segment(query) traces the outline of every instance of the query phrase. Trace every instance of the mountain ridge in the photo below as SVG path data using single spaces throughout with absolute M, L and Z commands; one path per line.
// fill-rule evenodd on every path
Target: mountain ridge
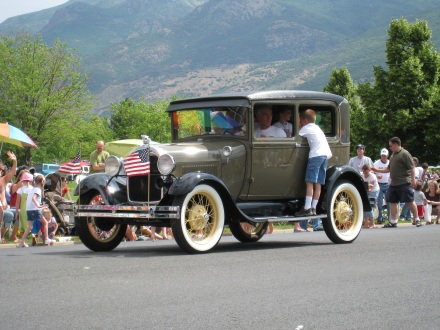
M 434 33 L 439 30 L 440 4 L 432 0 L 415 0 L 411 1 L 391 0 L 385 3 L 375 0 L 369 2 L 348 0 L 322 1 L 317 4 L 302 0 L 81 0 L 71 0 L 61 6 L 8 19 L 0 25 L 0 34 L 27 29 L 33 33 L 40 33 L 48 44 L 57 38 L 67 42 L 68 46 L 78 50 L 90 75 L 89 87 L 98 100 L 97 112 L 106 113 L 109 104 L 128 98 L 143 98 L 149 101 L 168 98 L 177 94 L 185 96 L 227 91 L 274 88 L 288 89 L 303 88 L 321 90 L 328 80 L 331 69 L 346 65 L 356 82 L 368 80 L 372 78 L 372 65 L 383 65 L 386 30 L 392 18 L 407 17 L 411 20 L 429 18 L 428 23 Z M 433 42 L 440 40 L 440 35 L 434 34 Z

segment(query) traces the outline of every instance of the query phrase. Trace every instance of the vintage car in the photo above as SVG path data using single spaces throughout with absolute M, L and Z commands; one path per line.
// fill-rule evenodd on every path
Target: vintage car
M 150 145 L 148 137 L 144 136 L 144 145 L 137 147 L 130 156 L 139 158 L 137 172 L 127 165 L 127 158 L 109 157 L 106 161 L 106 173 L 92 174 L 81 181 L 74 193 L 79 196 L 79 202 L 72 211 L 76 222 L 76 231 L 84 245 L 95 251 L 106 251 L 114 249 L 123 239 L 128 225 L 144 225 L 172 227 L 174 237 L 180 248 L 189 253 L 201 253 L 209 251 L 216 246 L 227 226 L 235 238 L 244 243 L 258 241 L 265 233 L 269 222 L 292 222 L 313 218 L 321 218 L 326 235 L 335 243 L 352 243 L 360 233 L 364 209 L 371 210 L 365 186 L 359 172 L 348 166 L 350 141 L 349 104 L 343 97 L 327 93 L 304 91 L 262 91 L 258 92 L 224 94 L 174 101 L 168 106 L 172 143 Z M 326 180 L 317 209 L 317 216 L 295 217 L 295 212 L 303 207 L 306 191 L 304 178 L 309 149 L 307 140 L 299 136 L 298 113 L 310 108 L 316 111 L 318 124 L 324 132 L 334 156 L 329 161 Z M 254 108 L 262 104 L 269 105 L 273 112 L 273 123 L 278 121 L 280 112 L 287 108 L 290 112 L 293 130 L 288 137 L 254 137 L 254 131 L 258 124 L 254 115 Z

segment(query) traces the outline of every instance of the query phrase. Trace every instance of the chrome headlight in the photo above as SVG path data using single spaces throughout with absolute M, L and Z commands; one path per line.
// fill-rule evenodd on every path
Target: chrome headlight
M 109 156 L 105 161 L 105 173 L 111 176 L 113 176 L 117 175 L 120 169 L 120 163 L 121 165 L 119 158 L 115 156 Z
M 171 155 L 167 154 L 164 154 L 159 157 L 157 165 L 158 167 L 159 172 L 163 175 L 167 175 L 171 173 L 175 168 L 175 163 L 174 159 Z

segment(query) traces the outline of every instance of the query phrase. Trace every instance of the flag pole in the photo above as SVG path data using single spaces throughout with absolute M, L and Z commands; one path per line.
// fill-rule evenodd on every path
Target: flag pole
M 79 161 L 80 163 L 80 170 L 78 178 L 79 178 L 78 181 L 78 202 L 80 202 L 80 196 L 81 194 L 80 189 L 80 185 L 82 170 L 81 161 L 82 163 L 82 144 L 80 143 L 79 153 L 80 153 Z
M 151 163 L 149 162 L 150 169 L 148 177 L 147 188 L 147 195 L 148 193 L 147 202 L 147 206 L 149 209 L 150 197 L 150 189 L 151 167 Z M 145 145 L 145 144 L 147 145 L 148 155 L 149 161 L 150 159 L 150 138 L 146 135 L 142 135 L 143 144 Z

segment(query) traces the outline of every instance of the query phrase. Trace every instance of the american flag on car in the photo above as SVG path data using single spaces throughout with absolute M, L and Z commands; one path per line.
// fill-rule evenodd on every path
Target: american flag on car
M 146 175 L 150 173 L 149 149 L 143 149 L 138 151 L 137 151 L 124 158 L 124 165 L 126 173 L 128 177 Z
M 74 159 L 69 162 L 63 163 L 58 170 L 58 172 L 69 174 L 73 174 L 77 175 L 81 173 L 81 151 L 80 149 Z

